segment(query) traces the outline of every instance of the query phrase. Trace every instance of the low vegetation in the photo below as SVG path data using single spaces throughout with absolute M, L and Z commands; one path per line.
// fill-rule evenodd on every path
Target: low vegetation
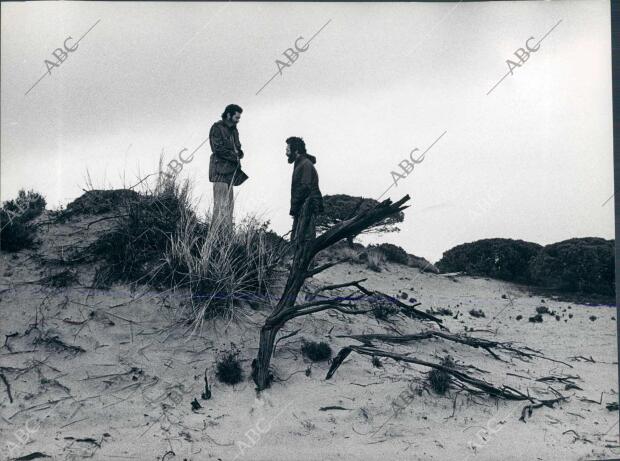
M 464 272 L 470 275 L 479 276 L 485 276 L 513 282 L 526 283 L 530 282 L 529 267 L 530 260 L 537 255 L 542 247 L 537 244 L 520 240 L 496 238 L 494 239 L 485 239 L 459 245 L 445 252 L 441 260 L 437 263 L 437 267 L 443 272 Z
M 117 210 L 118 216 L 112 229 L 102 235 L 88 248 L 87 253 L 100 262 L 94 282 L 95 287 L 105 288 L 116 282 L 149 285 L 157 289 L 177 293 L 188 300 L 181 305 L 180 317 L 201 326 L 204 319 L 224 314 L 230 317 L 235 315 L 234 306 L 242 303 L 255 304 L 269 297 L 269 290 L 276 278 L 276 268 L 286 249 L 286 242 L 268 229 L 268 224 L 248 217 L 232 229 L 224 228 L 222 223 L 213 222 L 209 215 L 201 220 L 192 209 L 189 183 L 179 184 L 174 177 L 161 176 L 154 188 L 136 197 L 132 194 L 123 194 L 124 200 L 120 200 Z
M 243 380 L 243 373 L 239 359 L 239 352 L 235 349 L 227 352 L 219 358 L 216 364 L 216 376 L 219 381 L 226 384 L 231 385 L 237 384 Z
M 450 374 L 443 370 L 439 369 L 432 369 L 428 375 L 428 381 L 431 387 L 436 393 L 440 395 L 444 395 L 448 390 L 450 386 L 451 380 Z M 446 356 L 441 360 L 440 365 L 451 369 L 455 368 L 455 364 L 453 360 L 450 356 Z
M 509 239 L 486 239 L 459 245 L 445 252 L 437 265 L 442 272 L 463 272 L 469 275 L 490 277 L 507 281 L 526 284 L 563 293 L 573 293 L 614 296 L 615 292 L 614 240 L 606 240 L 601 238 L 587 237 L 571 239 L 542 247 L 535 243 Z
M 45 210 L 46 202 L 42 195 L 36 192 L 19 190 L 17 198 L 5 202 L 0 210 L 0 250 L 8 252 L 15 252 L 34 247 L 36 234 L 36 226 L 31 221 L 40 215 Z
M 311 361 L 316 362 L 325 361 L 331 358 L 332 354 L 332 349 L 328 344 L 324 342 L 320 342 L 310 341 L 308 342 L 304 341 L 302 345 L 301 350 L 302 354 Z
M 611 296 L 615 295 L 615 269 L 614 256 L 615 246 L 615 241 L 589 237 L 571 239 L 545 246 L 530 263 L 531 278 L 535 284 L 547 288 L 562 291 L 600 294 Z

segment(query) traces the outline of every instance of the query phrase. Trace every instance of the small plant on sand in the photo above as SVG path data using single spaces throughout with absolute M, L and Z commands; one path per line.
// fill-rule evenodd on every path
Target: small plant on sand
M 377 320 L 387 321 L 388 320 L 395 315 L 400 312 L 400 308 L 397 306 L 384 299 L 378 299 L 375 301 L 373 301 L 374 306 L 372 310 L 372 313 Z
M 218 359 L 216 366 L 216 377 L 220 382 L 231 385 L 237 384 L 243 380 L 243 374 L 239 359 L 239 351 L 233 347 L 230 351 L 226 352 L 223 356 Z
M 543 322 L 543 318 L 541 314 L 540 315 L 539 313 L 534 316 L 528 318 L 529 322 L 536 323 L 541 323 Z
M 324 361 L 330 359 L 332 355 L 332 349 L 327 343 L 323 342 L 316 342 L 312 341 L 308 342 L 304 341 L 302 345 L 301 350 L 302 354 L 309 359 L 314 362 Z
M 451 379 L 450 374 L 445 371 L 438 369 L 434 369 L 429 372 L 428 376 L 428 380 L 431 387 L 436 393 L 442 395 L 446 393 L 450 386 Z M 445 356 L 442 360 L 440 364 L 445 367 L 450 368 L 454 368 L 455 364 L 453 360 L 450 356 Z
M 480 309 L 471 309 L 469 312 L 469 313 L 472 317 L 479 318 L 483 318 L 485 317 L 485 313 Z
M 550 314 L 550 313 L 549 309 L 545 306 L 540 306 L 536 308 L 536 312 L 539 314 Z

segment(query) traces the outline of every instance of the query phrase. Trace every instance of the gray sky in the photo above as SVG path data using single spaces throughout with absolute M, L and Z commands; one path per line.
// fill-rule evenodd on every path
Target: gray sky
M 80 196 L 87 170 L 96 188 L 120 187 L 156 170 L 161 150 L 169 161 L 183 148 L 197 149 L 228 102 L 245 108 L 239 128 L 245 156 L 243 168 L 251 178 L 237 190 L 237 219 L 250 211 L 259 214 L 283 234 L 292 222 L 288 214 L 291 168 L 284 156 L 286 137 L 294 135 L 305 138 L 309 152 L 316 156 L 322 192 L 379 197 L 393 182 L 390 172 L 417 147 L 421 153 L 445 132 L 408 177 L 399 181 L 386 195 L 396 200 L 407 193 L 413 197 L 400 233 L 384 235 L 383 239 L 434 261 L 455 244 L 491 237 L 517 238 L 545 244 L 573 237 L 594 236 L 613 238 L 613 200 L 601 206 L 613 192 L 612 116 L 609 1 L 415 4 L 295 3 L 28 3 L 2 4 L 1 69 L 1 199 L 12 199 L 20 188 L 35 189 L 45 195 L 51 208 Z M 204 144 L 180 176 L 192 179 L 201 208 L 206 209 L 213 197 L 208 177 L 209 146 Z M 69 47 L 95 24 L 73 53 L 25 95 L 46 70 L 45 60 L 71 36 Z M 281 54 L 301 36 L 300 47 L 328 22 L 303 53 L 257 95 L 257 91 L 278 71 L 275 60 L 290 62 Z M 520 63 L 514 52 L 538 41 L 555 26 L 527 61 Z M 507 59 L 521 64 L 488 95 L 489 90 L 508 72 Z

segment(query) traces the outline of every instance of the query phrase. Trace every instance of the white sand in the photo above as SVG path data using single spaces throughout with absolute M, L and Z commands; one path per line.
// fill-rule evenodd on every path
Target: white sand
M 422 303 L 421 309 L 447 307 L 463 314 L 457 319 L 442 317 L 452 333 L 463 333 L 465 326 L 493 331 L 471 333 L 479 337 L 527 345 L 571 366 L 540 359 L 524 362 L 499 353 L 507 362 L 497 361 L 485 351 L 442 340 L 427 340 L 395 348 L 378 343 L 383 348 L 438 362 L 447 352 L 461 364 L 470 364 L 489 373 L 470 369 L 470 373 L 499 385 L 506 384 L 533 395 L 554 398 L 547 390 L 549 384 L 571 399 L 557 407 L 536 409 L 526 423 L 518 421 L 525 403 L 498 401 L 484 396 L 472 397 L 452 389 L 445 397 L 426 392 L 415 396 L 400 414 L 395 415 L 392 402 L 410 387 L 423 386 L 428 369 L 382 360 L 384 368 L 373 368 L 369 357 L 351 354 L 329 382 L 324 380 L 329 364 L 311 364 L 300 355 L 301 338 L 328 341 L 334 350 L 356 342 L 336 335 L 376 332 L 412 333 L 435 328 L 434 324 L 397 316 L 390 325 L 365 315 L 352 317 L 326 312 L 289 323 L 281 334 L 302 328 L 298 334 L 280 342 L 272 362 L 277 377 L 283 380 L 257 396 L 249 374 L 251 360 L 256 356 L 259 328 L 267 312 L 244 309 L 245 320 L 227 325 L 222 321 L 206 325 L 202 332 L 191 335 L 183 327 L 168 329 L 179 299 L 161 297 L 156 292 L 130 294 L 127 287 L 116 286 L 106 291 L 75 287 L 54 290 L 32 283 L 48 273 L 32 252 L 21 252 L 16 260 L 6 253 L 0 254 L 0 338 L 18 332 L 0 352 L 0 367 L 28 368 L 24 371 L 4 369 L 15 402 L 9 403 L 4 384 L 0 382 L 0 420 L 1 460 L 39 451 L 57 459 L 143 459 L 234 460 L 430 459 L 447 460 L 570 460 L 620 457 L 617 411 L 608 411 L 604 404 L 618 400 L 615 308 L 607 306 L 590 307 L 545 298 L 545 306 L 561 315 L 560 322 L 547 314 L 539 325 L 527 321 L 541 301 L 513 284 L 479 278 L 419 274 L 419 270 L 390 264 L 382 273 L 371 272 L 360 265 L 338 265 L 310 281 L 315 286 L 366 278 L 365 286 L 395 295 L 402 289 Z M 87 236 L 79 231 L 84 221 L 42 230 L 42 254 L 55 255 L 61 245 L 85 245 L 105 222 L 92 226 Z M 233 388 L 216 382 L 213 366 L 219 353 L 229 349 L 231 341 L 240 349 L 246 380 Z M 40 331 L 86 351 L 74 354 L 32 342 L 40 334 L 36 328 L 23 335 L 36 320 Z M 574 382 L 584 390 L 564 390 L 564 384 L 535 382 L 536 378 L 552 375 L 578 375 Z M 209 401 L 201 400 L 206 366 L 213 394 Z M 79 284 L 90 286 L 93 268 L 82 268 Z M 467 313 L 472 308 L 482 308 L 487 318 L 474 319 Z M 203 408 L 192 413 L 190 402 L 196 397 Z M 318 411 L 324 406 L 342 406 L 345 410 Z M 595 362 L 570 359 L 574 356 L 592 357 Z M 602 395 L 602 404 L 579 400 L 584 397 L 598 402 Z M 97 443 L 75 440 L 91 438 Z

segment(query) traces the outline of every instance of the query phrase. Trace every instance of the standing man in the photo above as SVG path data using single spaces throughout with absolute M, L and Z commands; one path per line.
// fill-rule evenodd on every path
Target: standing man
M 213 222 L 221 221 L 227 228 L 232 228 L 232 220 L 234 204 L 233 186 L 240 186 L 248 177 L 240 168 L 240 159 L 244 156 L 239 139 L 239 134 L 237 128 L 243 110 L 239 105 L 231 104 L 225 107 L 221 120 L 212 125 L 209 137 L 212 151 L 209 168 L 209 181 L 213 183 L 214 199 Z
M 294 163 L 291 190 L 291 204 L 290 215 L 293 216 L 293 227 L 291 237 L 291 243 L 298 237 L 302 241 L 312 240 L 316 237 L 315 216 L 316 214 L 324 211 L 322 195 L 319 188 L 319 181 L 318 174 L 314 166 L 316 162 L 316 158 L 306 152 L 306 148 L 304 140 L 298 137 L 289 137 L 286 141 L 286 154 L 288 158 L 288 163 Z M 300 214 L 306 201 L 310 201 L 308 209 L 310 216 L 310 225 L 305 235 L 299 235 Z

